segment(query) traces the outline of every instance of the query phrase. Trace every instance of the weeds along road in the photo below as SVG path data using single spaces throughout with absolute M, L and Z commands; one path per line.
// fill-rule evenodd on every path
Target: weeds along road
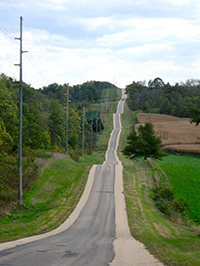
M 120 115 L 123 111 L 124 100 L 120 100 L 118 106 L 117 113 L 113 115 L 114 121 L 114 128 L 111 134 L 108 147 L 106 154 L 106 161 L 101 165 L 93 166 L 83 195 L 74 213 L 70 216 L 66 222 L 57 229 L 47 234 L 11 242 L 0 244 L 0 265 L 26 266 L 73 265 L 79 266 L 86 265 L 98 266 L 107 265 L 142 265 L 158 265 L 154 259 L 150 254 L 146 257 L 137 250 L 148 253 L 143 246 L 135 246 L 136 242 L 132 242 L 133 240 L 130 236 L 127 224 L 125 208 L 121 188 L 121 183 L 116 187 L 116 179 L 122 171 L 122 167 L 116 155 L 116 151 L 121 128 L 120 123 Z M 139 255 L 144 257 L 137 260 L 133 260 L 130 254 L 134 254 L 134 247 Z M 124 99 L 124 92 L 122 92 L 122 99 Z M 134 243 L 134 246 L 129 245 Z M 118 193 L 119 197 L 115 194 Z

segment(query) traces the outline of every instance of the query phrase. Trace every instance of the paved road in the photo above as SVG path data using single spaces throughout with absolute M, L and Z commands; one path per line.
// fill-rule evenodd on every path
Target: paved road
M 96 166 L 93 185 L 86 203 L 76 221 L 66 230 L 58 234 L 36 241 L 0 251 L 0 265 L 25 266 L 73 265 L 78 266 L 89 265 L 98 266 L 107 265 L 114 260 L 114 253 L 113 242 L 115 238 L 115 197 L 114 193 L 115 179 L 115 167 L 118 163 L 115 155 L 120 129 L 119 113 L 123 111 L 124 100 L 119 101 L 117 113 L 113 116 L 115 127 L 111 134 L 108 150 L 106 154 L 106 161 L 101 165 Z M 122 94 L 122 99 L 124 98 L 124 94 Z

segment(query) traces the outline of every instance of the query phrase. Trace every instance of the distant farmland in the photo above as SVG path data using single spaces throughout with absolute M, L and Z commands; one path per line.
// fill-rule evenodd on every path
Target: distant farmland
M 155 114 L 138 113 L 136 117 L 138 123 L 135 127 L 136 131 L 140 124 L 144 124 L 146 122 L 151 122 L 154 126 L 154 128 L 156 135 L 161 137 L 162 141 L 163 150 L 166 151 L 180 153 L 192 154 L 196 155 L 200 155 L 200 126 L 196 126 L 190 123 L 188 118 L 180 118 L 167 115 Z

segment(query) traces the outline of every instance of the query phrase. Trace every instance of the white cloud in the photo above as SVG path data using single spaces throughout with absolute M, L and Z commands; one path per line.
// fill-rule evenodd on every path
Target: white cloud
M 185 5 L 184 4 L 189 2 L 192 0 L 164 0 L 162 1 L 169 2 L 174 5 L 179 5 L 177 6 L 181 5 Z
M 117 77 L 118 85 L 123 87 L 134 80 L 152 79 L 159 76 L 167 82 L 183 80 L 190 78 L 198 78 L 200 71 L 200 53 L 198 48 L 200 39 L 200 27 L 199 12 L 200 2 L 196 0 L 173 0 L 134 0 L 104 0 L 100 1 L 64 0 L 31 1 L 9 0 L 12 5 L 0 3 L 0 12 L 2 23 L 16 38 L 19 34 L 19 14 L 23 16 L 23 48 L 30 53 L 23 56 L 24 64 L 24 80 L 28 80 L 36 88 L 48 85 L 46 80 L 38 73 L 41 72 L 49 82 L 79 84 L 87 80 L 107 80 L 113 82 L 113 76 Z M 13 66 L 19 59 L 19 47 L 1 30 L 0 35 L 0 61 L 1 71 L 9 75 L 18 77 L 18 68 Z M 37 66 L 33 67 L 32 57 Z

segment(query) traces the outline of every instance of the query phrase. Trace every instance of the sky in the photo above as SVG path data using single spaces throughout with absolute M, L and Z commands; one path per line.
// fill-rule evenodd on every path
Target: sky
M 159 76 L 165 83 L 169 82 L 172 86 L 177 82 L 184 82 L 189 79 L 200 79 L 200 0 L 89 0 L 28 0 L 24 1 L 18 0 L 5 0 L 0 2 L 0 72 L 19 81 L 19 67 L 13 65 L 19 63 L 19 41 L 13 38 L 19 38 L 20 24 L 20 16 L 23 16 L 23 51 L 29 51 L 23 54 L 23 81 L 37 89 L 53 83 L 75 85 L 93 80 L 100 81 L 108 81 L 123 89 L 134 81 L 152 80 Z

